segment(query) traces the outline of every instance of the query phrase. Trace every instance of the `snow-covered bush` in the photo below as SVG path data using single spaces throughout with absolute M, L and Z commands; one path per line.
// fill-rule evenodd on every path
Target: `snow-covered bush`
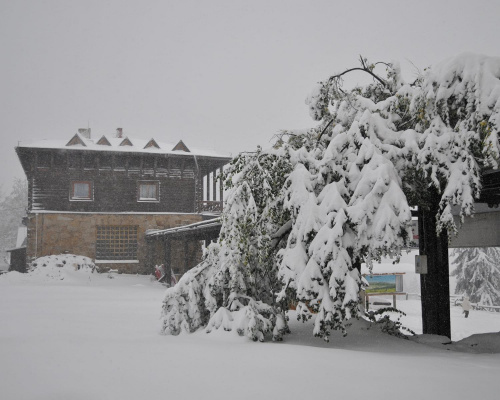
M 393 307 L 386 307 L 377 310 L 369 311 L 365 313 L 366 318 L 380 328 L 381 331 L 390 335 L 399 337 L 403 339 L 408 339 L 408 335 L 415 335 L 415 332 L 402 324 L 400 320 L 403 316 L 407 316 L 405 313 Z M 391 318 L 391 314 L 393 317 Z
M 97 271 L 97 268 L 93 261 L 88 257 L 70 254 L 62 254 L 56 255 L 44 256 L 36 259 L 29 264 L 28 273 L 32 273 L 36 271 L 45 272 L 49 270 L 65 269 L 92 273 Z
M 70 282 L 76 282 L 89 281 L 93 273 L 98 272 L 97 267 L 90 258 L 82 256 L 70 254 L 60 254 L 40 257 L 31 262 L 26 273 L 21 273 L 14 271 L 2 275 L 1 280 L 12 282 L 29 282 L 50 283 L 59 281 Z
M 361 70 L 375 78 L 372 84 L 348 90 L 342 89 L 342 78 L 349 70 L 321 82 L 306 101 L 313 118 L 321 123 L 309 131 L 282 132 L 272 149 L 240 154 L 226 171 L 225 184 L 231 191 L 225 206 L 220 240 L 201 265 L 167 293 L 164 308 L 164 332 L 192 331 L 200 327 L 234 329 L 254 339 L 262 340 L 268 334 L 279 340 L 288 329 L 285 314 L 291 301 L 297 304 L 297 317 L 305 321 L 315 315 L 314 334 L 327 340 L 332 329 L 346 330 L 346 321 L 360 314 L 358 294 L 363 284 L 359 269 L 362 261 L 368 265 L 386 255 L 398 257 L 410 238 L 411 205 L 437 210 L 437 229 L 454 232 L 456 228 L 451 213 L 451 205 L 459 205 L 462 216 L 470 214 L 481 189 L 480 170 L 498 167 L 498 130 L 500 126 L 500 59 L 466 54 L 444 62 L 428 70 L 413 83 L 405 83 L 397 64 L 380 64 L 386 67 L 385 75 L 375 74 L 376 65 L 361 58 Z

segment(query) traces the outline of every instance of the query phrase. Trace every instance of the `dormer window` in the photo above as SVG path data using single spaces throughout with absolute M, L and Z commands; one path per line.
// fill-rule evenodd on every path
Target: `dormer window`
M 96 144 L 98 145 L 102 145 L 111 146 L 111 144 L 108 139 L 104 136 L 102 136 Z
M 138 188 L 138 201 L 159 201 L 159 181 L 139 181 Z
M 92 200 L 92 183 L 89 181 L 72 181 L 71 185 L 70 194 L 70 199 L 76 201 L 80 200 L 81 201 L 87 201 Z
M 160 147 L 154 139 L 150 139 L 148 143 L 145 145 L 144 149 L 151 148 L 155 148 L 160 149 Z

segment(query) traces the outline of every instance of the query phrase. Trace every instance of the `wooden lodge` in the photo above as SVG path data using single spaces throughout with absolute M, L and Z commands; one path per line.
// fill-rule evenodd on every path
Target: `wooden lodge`
M 231 160 L 228 155 L 187 147 L 181 140 L 177 143 L 164 143 L 153 139 L 145 140 L 124 136 L 120 127 L 115 135 L 92 139 L 90 129 L 82 129 L 67 141 L 41 141 L 16 147 L 16 151 L 28 180 L 27 262 L 45 255 L 69 253 L 91 257 L 101 269 L 115 269 L 129 273 L 151 273 L 156 263 L 164 263 L 166 250 L 160 246 L 146 248 L 146 231 L 166 230 L 200 222 L 218 216 L 222 209 L 223 195 L 220 177 L 223 166 Z M 168 252 L 172 267 L 182 273 L 200 261 L 201 249 L 199 240 L 173 242 Z

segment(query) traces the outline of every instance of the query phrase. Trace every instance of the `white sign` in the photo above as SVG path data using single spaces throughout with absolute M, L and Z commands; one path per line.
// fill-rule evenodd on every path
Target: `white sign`
M 416 255 L 415 258 L 415 272 L 419 274 L 427 274 L 427 256 L 425 255 Z

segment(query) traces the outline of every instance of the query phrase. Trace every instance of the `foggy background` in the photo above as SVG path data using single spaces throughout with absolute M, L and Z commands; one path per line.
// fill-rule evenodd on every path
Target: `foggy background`
M 414 79 L 418 70 L 464 51 L 499 56 L 500 28 L 498 22 L 500 7 L 499 1 L 297 1 L 189 1 L 127 1 L 42 1 L 0 0 L 0 161 L 0 183 L 7 192 L 14 177 L 25 177 L 14 150 L 18 142 L 26 143 L 38 139 L 69 139 L 80 128 L 91 127 L 93 139 L 104 134 L 113 135 L 117 127 L 122 127 L 125 135 L 175 142 L 181 139 L 189 146 L 213 149 L 235 155 L 240 151 L 253 150 L 258 144 L 268 148 L 272 136 L 282 129 L 314 127 L 304 101 L 316 83 L 335 73 L 357 65 L 360 53 L 371 61 L 399 61 L 407 79 Z M 352 75 L 348 83 L 353 84 L 367 80 L 361 75 Z

